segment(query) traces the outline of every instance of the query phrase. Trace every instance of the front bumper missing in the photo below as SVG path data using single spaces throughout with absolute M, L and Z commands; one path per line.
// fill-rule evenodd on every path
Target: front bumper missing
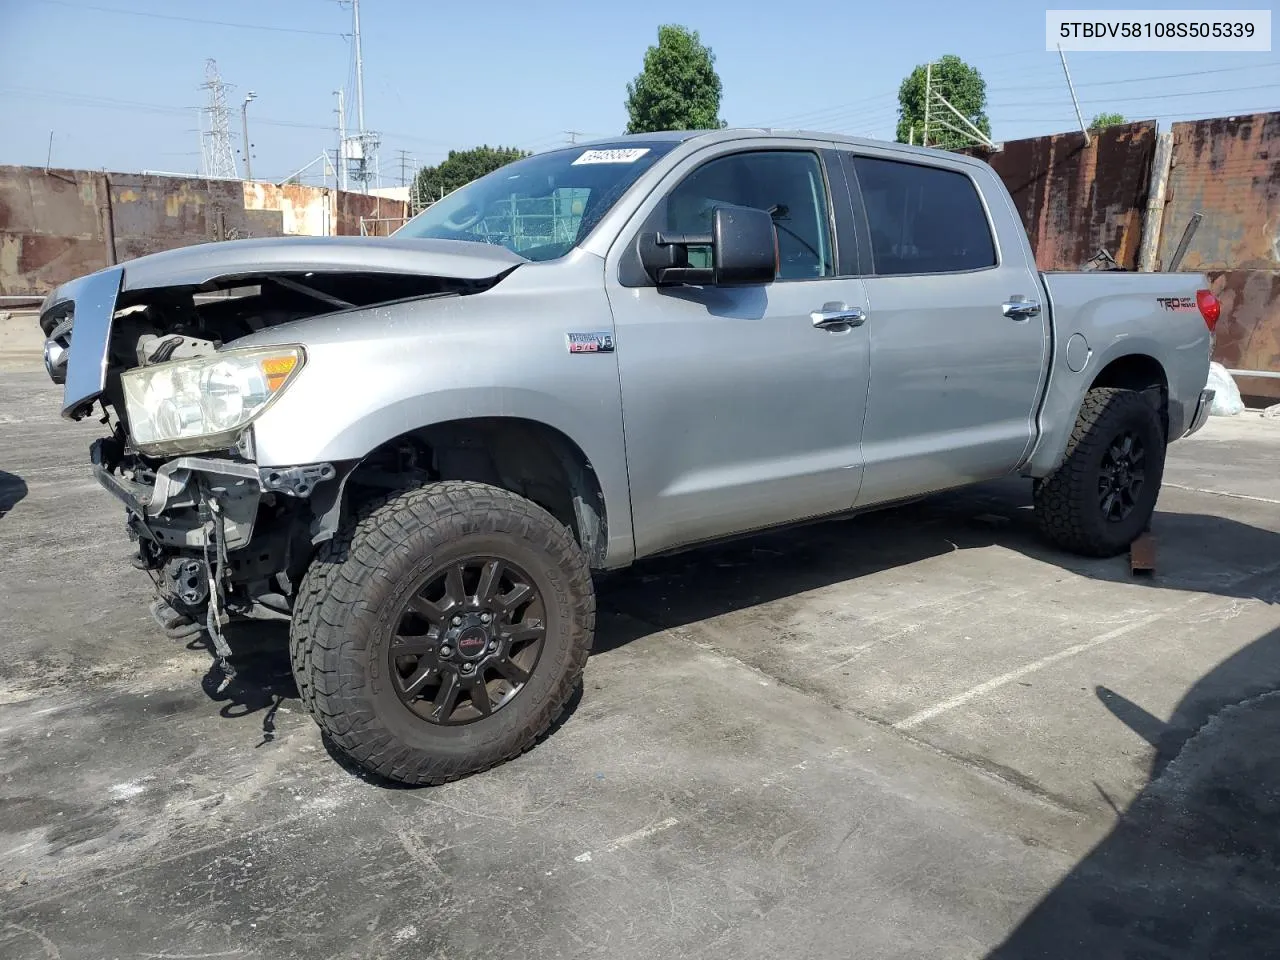
M 1183 438 L 1189 437 L 1201 429 L 1207 421 L 1216 392 L 1212 389 L 1206 389 L 1201 391 L 1189 428 L 1183 435 Z
M 202 550 L 210 544 L 210 527 L 200 510 L 202 501 L 215 498 L 223 518 L 225 550 L 231 551 L 243 548 L 251 539 L 262 491 L 256 465 L 234 461 L 209 458 L 183 457 L 165 464 L 157 472 L 155 485 L 150 485 L 125 478 L 113 472 L 95 451 L 93 469 L 98 483 L 126 506 L 133 527 L 138 534 L 164 547 Z
M 154 486 L 119 476 L 109 466 L 98 444 L 92 452 L 94 474 L 100 485 L 125 505 L 137 533 L 163 547 L 203 550 L 209 544 L 209 526 L 200 509 L 204 500 L 215 499 L 221 515 L 225 550 L 234 551 L 244 547 L 251 541 L 261 497 L 269 493 L 301 498 L 308 497 L 318 483 L 335 478 L 335 468 L 327 463 L 281 468 L 260 468 L 254 463 L 209 457 L 180 457 L 157 468 Z

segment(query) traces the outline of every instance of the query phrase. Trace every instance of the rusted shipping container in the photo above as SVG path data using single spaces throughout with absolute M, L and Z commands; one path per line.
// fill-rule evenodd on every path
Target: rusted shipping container
M 316 187 L 227 180 L 10 166 L 0 166 L 0 296 L 43 295 L 60 283 L 117 262 L 176 247 L 241 238 L 292 235 L 360 235 L 361 218 L 404 219 L 407 204 L 399 201 Z
M 976 148 L 968 152 L 989 162 L 1009 190 L 1030 240 L 1039 267 L 1044 270 L 1077 270 L 1103 247 L 1127 269 L 1136 269 L 1156 135 L 1155 123 L 1147 121 L 1110 127 L 1092 136 L 1089 145 L 1080 131 L 1006 142 L 998 153 Z
M 1230 369 L 1280 372 L 1280 112 L 1177 123 L 1172 126 L 1173 158 L 1159 250 L 1161 264 L 1169 263 L 1187 224 L 1196 212 L 1203 216 L 1179 269 L 1207 272 L 1212 279 L 1214 292 L 1223 299 L 1223 317 L 1218 329 L 1215 358 Z M 1280 378 L 1237 377 L 1242 394 L 1280 402 Z

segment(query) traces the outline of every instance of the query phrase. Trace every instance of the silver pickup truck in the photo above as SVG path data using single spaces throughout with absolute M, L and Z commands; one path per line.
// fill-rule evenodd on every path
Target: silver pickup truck
M 125 505 L 137 560 L 157 584 L 154 616 L 173 637 L 205 631 L 230 676 L 227 624 L 247 618 L 288 620 L 293 667 L 302 701 L 337 746 L 374 774 L 409 783 L 438 783 L 497 764 L 532 746 L 560 715 L 586 663 L 595 625 L 593 571 L 770 527 L 857 512 L 992 478 L 1027 476 L 1045 535 L 1064 549 L 1099 557 L 1121 552 L 1147 527 L 1158 495 L 1167 444 L 1202 427 L 1213 395 L 1205 387 L 1218 303 L 1198 274 L 1039 273 L 1009 194 L 987 164 L 954 154 L 819 134 L 726 130 L 632 136 L 544 153 L 511 164 L 444 197 L 389 238 L 282 238 L 201 245 L 140 258 L 76 280 L 51 293 L 41 311 L 47 369 L 65 388 L 62 415 L 79 420 L 99 405 L 110 430 L 90 451 L 99 482 Z

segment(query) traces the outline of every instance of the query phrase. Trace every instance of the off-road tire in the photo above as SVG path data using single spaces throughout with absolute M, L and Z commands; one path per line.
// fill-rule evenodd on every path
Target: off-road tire
M 1118 388 L 1095 388 L 1087 392 L 1068 443 L 1065 461 L 1053 474 L 1035 482 L 1033 500 L 1040 528 L 1048 539 L 1066 550 L 1087 557 L 1110 557 L 1123 553 L 1148 526 L 1160 491 L 1167 442 L 1157 409 L 1140 393 Z M 1104 514 L 1098 497 L 1103 459 L 1110 445 L 1127 431 L 1140 436 L 1146 451 L 1145 479 L 1131 513 L 1120 521 L 1110 521 Z
M 342 526 L 337 536 L 320 550 L 300 584 L 290 635 L 292 668 L 303 704 L 337 748 L 368 772 L 390 780 L 417 785 L 439 784 L 493 767 L 530 749 L 560 717 L 580 680 L 594 635 L 595 599 L 588 561 L 570 531 L 541 507 L 509 491 L 481 483 L 449 481 L 400 491 L 361 504 Z M 416 717 L 397 697 L 388 678 L 387 643 L 403 601 L 432 565 L 469 548 L 469 543 L 496 557 L 507 551 L 540 584 L 546 612 L 546 637 L 536 667 L 517 696 L 490 716 L 463 726 L 441 726 Z

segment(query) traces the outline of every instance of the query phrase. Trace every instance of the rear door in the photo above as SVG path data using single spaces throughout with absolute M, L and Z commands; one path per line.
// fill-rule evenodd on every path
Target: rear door
M 863 433 L 864 478 L 858 504 L 867 505 L 1006 475 L 1018 466 L 1033 443 L 1035 410 L 1046 368 L 1050 314 L 1024 243 L 1001 245 L 999 236 L 1021 238 L 1021 227 L 999 189 L 987 204 L 974 178 L 984 171 L 945 156 L 921 158 L 869 147 L 842 152 L 846 175 L 871 261 L 865 284 L 869 309 L 870 383 Z
M 849 509 L 856 498 L 861 474 L 860 440 L 868 373 L 865 291 L 856 269 L 851 212 L 839 159 L 819 144 L 768 139 L 712 146 L 685 159 L 622 235 L 608 259 L 606 288 L 613 308 L 637 555 Z M 781 264 L 775 283 L 752 287 L 655 287 L 640 270 L 634 247 L 638 233 L 655 230 L 681 234 L 708 234 L 712 209 L 728 204 L 773 210 Z M 853 317 L 853 322 L 827 322 L 839 316 Z

